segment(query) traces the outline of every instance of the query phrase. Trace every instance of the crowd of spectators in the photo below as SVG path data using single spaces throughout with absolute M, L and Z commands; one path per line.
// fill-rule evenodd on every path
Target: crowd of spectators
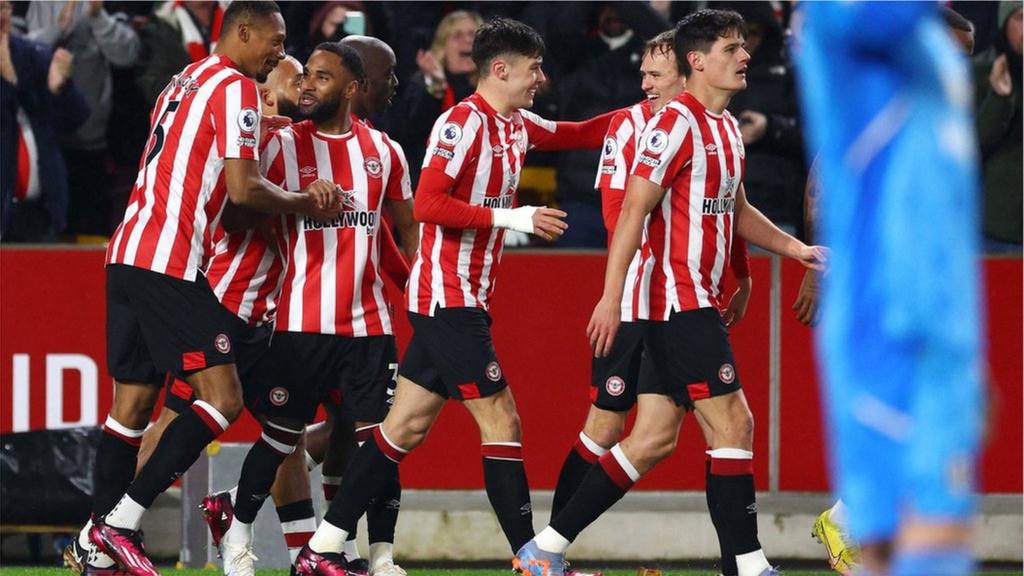
M 738 10 L 748 22 L 747 50 L 752 54 L 747 89 L 733 98 L 730 110 L 739 120 L 747 153 L 745 187 L 750 200 L 781 226 L 801 234 L 806 165 L 790 56 L 790 2 L 691 2 L 656 0 L 648 2 L 564 2 L 554 11 L 547 2 L 409 2 L 345 1 L 281 3 L 288 29 L 287 51 L 303 61 L 317 43 L 356 34 L 374 35 L 389 43 L 397 53 L 399 86 L 391 109 L 372 121 L 404 146 L 415 183 L 428 134 L 436 117 L 475 90 L 476 71 L 470 56 L 475 31 L 486 18 L 499 15 L 516 18 L 538 29 L 547 43 L 544 65 L 549 81 L 537 98 L 534 111 L 549 119 L 578 120 L 641 101 L 639 67 L 644 43 L 688 12 L 707 4 Z M 1 2 L 0 29 L 2 172 L 0 242 L 105 241 L 121 218 L 148 133 L 148 111 L 169 79 L 190 62 L 206 57 L 216 44 L 224 5 L 216 1 L 123 2 L 92 0 Z M 970 20 L 976 32 L 976 96 L 979 152 L 982 160 L 985 246 L 991 252 L 1021 252 L 1022 232 L 1021 2 L 952 2 L 952 6 Z M 554 170 L 554 200 L 569 213 L 569 231 L 556 247 L 604 248 L 606 241 L 594 179 L 599 153 L 593 150 L 533 155 L 530 163 Z

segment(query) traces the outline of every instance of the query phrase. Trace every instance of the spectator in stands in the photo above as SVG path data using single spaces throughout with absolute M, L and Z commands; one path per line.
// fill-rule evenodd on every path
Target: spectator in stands
M 983 225 L 986 251 L 991 253 L 1022 252 L 1022 197 L 1024 193 L 1022 182 L 1022 72 L 1022 38 L 1024 34 L 1021 2 L 1000 2 L 999 11 L 1000 30 L 991 49 L 980 55 L 976 63 L 976 119 L 981 156 L 984 196 Z
M 423 158 L 424 147 L 434 122 L 440 114 L 474 92 L 477 80 L 476 69 L 471 56 L 476 31 L 482 23 L 481 17 L 474 12 L 456 11 L 444 17 L 439 24 L 429 50 L 420 50 L 417 55 L 418 70 L 406 84 L 387 118 L 376 121 L 377 125 L 398 141 L 404 147 L 408 160 L 412 182 L 415 188 Z
M 170 79 L 188 64 L 202 59 L 210 54 L 219 36 L 223 10 L 217 1 L 167 0 L 156 11 L 150 22 L 141 32 L 142 51 L 137 82 L 148 105 L 152 106 Z
M 107 134 L 113 94 L 110 66 L 129 67 L 134 65 L 140 53 L 140 40 L 123 15 L 110 15 L 105 11 L 101 0 L 50 2 L 31 1 L 26 17 L 29 38 L 46 44 L 53 48 L 64 47 L 74 56 L 73 83 L 84 96 L 92 113 L 78 131 L 60 139 L 68 172 L 70 194 L 67 233 L 106 236 L 114 230 L 110 220 L 111 200 L 112 163 L 107 153 Z
M 593 15 L 594 27 L 592 33 L 585 43 L 584 58 L 575 69 L 562 78 L 557 88 L 560 98 L 561 118 L 565 120 L 583 120 L 611 110 L 634 104 L 644 98 L 638 70 L 643 54 L 645 40 L 626 25 L 616 8 L 610 2 L 597 5 Z M 594 176 L 601 154 L 601 150 L 572 150 L 561 153 L 557 168 L 557 198 L 560 208 L 569 214 L 565 221 L 570 225 L 556 246 L 563 248 L 585 248 L 604 249 L 607 244 L 607 234 L 602 215 L 600 195 L 595 188 Z
M 750 203 L 758 208 L 775 223 L 792 231 L 802 225 L 802 207 L 804 183 L 807 175 L 792 70 L 787 57 L 783 28 L 770 2 L 740 2 L 729 5 L 743 16 L 747 24 L 746 49 L 752 56 L 747 70 L 748 88 L 732 98 L 729 110 L 739 121 L 746 153 L 745 190 Z
M 304 63 L 317 46 L 323 42 L 338 41 L 349 35 L 362 35 L 375 36 L 376 28 L 366 9 L 366 5 L 360 1 L 329 1 L 323 3 L 310 17 L 308 25 L 308 34 L 303 41 L 289 39 L 289 53 Z M 361 13 L 362 25 L 355 21 L 349 22 L 352 12 Z
M 52 242 L 66 226 L 68 203 L 67 171 L 57 142 L 58 134 L 78 129 L 89 116 L 88 104 L 71 82 L 73 55 L 62 47 L 53 52 L 47 45 L 11 33 L 12 4 L 4 0 L 0 4 L 0 164 L 0 239 L 4 242 Z

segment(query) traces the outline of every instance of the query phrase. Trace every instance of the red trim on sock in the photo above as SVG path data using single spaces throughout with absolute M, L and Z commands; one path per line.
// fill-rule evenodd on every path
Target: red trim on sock
M 734 476 L 753 475 L 753 470 L 752 459 L 738 459 L 716 458 L 712 457 L 711 464 L 710 473 L 714 475 L 725 476 Z
M 224 430 L 216 419 L 204 409 L 194 404 L 190 407 L 200 418 L 209 429 L 215 438 L 224 432 Z
M 594 464 L 601 456 L 591 451 L 582 440 L 578 438 L 573 448 L 587 463 Z
M 261 436 L 258 440 L 258 442 L 264 445 L 270 450 L 281 457 L 283 459 L 288 457 L 291 453 L 284 452 L 275 447 L 269 443 Z
M 375 442 L 384 455 L 395 463 L 400 463 L 405 456 L 405 453 L 398 450 L 390 445 L 390 443 L 383 437 L 382 427 L 379 426 L 374 429 L 373 434 Z
M 286 533 L 284 535 L 287 548 L 292 549 L 301 548 L 307 544 L 315 532 L 309 531 L 300 532 Z
M 361 429 L 356 431 L 356 441 L 360 443 L 365 442 L 369 440 L 373 437 L 374 430 L 379 427 L 379 424 L 374 426 Z
M 611 478 L 613 482 L 621 488 L 625 492 L 629 490 L 634 483 L 625 470 L 620 465 L 614 456 L 612 452 L 609 451 L 599 458 L 598 462 L 607 475 Z
M 482 397 L 478 387 L 475 383 L 467 383 L 458 385 L 463 400 L 475 399 Z
M 710 391 L 707 382 L 698 382 L 685 385 L 686 386 L 688 394 L 691 401 L 695 401 L 710 398 Z
M 294 448 L 297 444 L 302 433 L 301 432 L 287 431 L 268 425 L 264 425 L 262 432 L 268 437 L 276 441 Z
M 522 446 L 517 446 L 490 444 L 483 444 L 481 447 L 481 453 L 483 458 L 494 458 L 523 461 Z
M 186 352 L 182 354 L 182 361 L 183 369 L 187 371 L 203 369 L 207 367 L 204 351 L 197 351 L 195 352 Z
M 132 437 L 126 436 L 108 427 L 104 426 L 103 431 L 118 439 L 127 444 L 136 448 L 140 447 L 142 441 L 142 437 Z

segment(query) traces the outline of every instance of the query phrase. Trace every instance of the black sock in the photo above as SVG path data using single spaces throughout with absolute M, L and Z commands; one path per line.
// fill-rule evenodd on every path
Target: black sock
M 398 464 L 405 454 L 384 437 L 379 427 L 375 431 L 373 441 L 369 441 L 357 450 L 345 473 L 337 497 L 333 499 L 329 508 L 324 517 L 325 521 L 351 534 L 355 532 L 357 521 L 365 513 L 371 499 L 377 496 L 382 484 L 386 485 L 390 478 L 397 477 Z
M 579 439 L 567 455 L 563 463 L 553 497 L 551 516 L 552 519 L 558 515 L 574 494 L 584 477 L 600 455 L 594 453 Z
M 595 520 L 625 495 L 639 476 L 631 476 L 615 457 L 614 452 L 610 451 L 598 459 L 598 465 L 592 466 L 578 487 L 575 494 L 561 512 L 550 523 L 551 528 L 570 541 L 574 541 L 581 531 Z
M 151 506 L 156 497 L 172 485 L 198 458 L 202 450 L 227 427 L 227 420 L 209 404 L 197 400 L 191 408 L 170 423 L 148 462 L 128 489 L 127 494 L 136 502 L 146 508 Z
M 739 460 L 713 458 L 708 481 L 714 496 L 720 514 L 719 519 L 724 525 L 731 547 L 732 554 L 739 555 L 759 550 L 761 546 L 758 539 L 756 499 L 752 466 L 752 459 Z
M 400 509 L 402 491 L 397 467 L 395 467 L 395 474 L 391 481 L 382 486 L 379 495 L 371 499 L 367 512 L 367 530 L 370 544 L 381 542 L 393 543 L 396 525 Z
M 711 480 L 711 460 L 709 457 L 706 462 L 706 498 L 710 517 L 714 526 L 720 546 L 720 573 L 724 576 L 737 576 L 738 572 L 735 556 L 732 552 L 732 547 L 729 541 L 729 535 L 725 528 L 725 523 L 721 518 L 721 512 L 718 507 L 718 502 L 713 489 L 713 484 Z
M 519 443 L 508 443 L 504 444 L 482 444 L 484 481 L 488 498 L 514 554 L 534 536 L 529 488 L 522 458 L 522 449 Z
M 240 473 L 237 491 L 233 508 L 235 518 L 244 523 L 252 523 L 267 497 L 276 477 L 278 466 L 294 451 L 302 432 L 301 428 L 297 430 L 287 428 L 272 422 L 268 422 L 264 425 L 261 437 L 251 448 L 247 454 Z
M 130 430 L 120 425 L 108 417 L 98 444 L 93 472 L 94 492 L 93 513 L 97 518 L 109 512 L 125 493 L 134 478 L 142 431 Z

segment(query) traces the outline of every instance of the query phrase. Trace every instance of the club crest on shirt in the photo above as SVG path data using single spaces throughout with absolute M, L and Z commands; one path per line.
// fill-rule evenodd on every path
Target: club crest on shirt
M 645 141 L 645 149 L 656 154 L 660 154 L 662 152 L 668 147 L 669 141 L 668 133 L 661 129 L 655 129 L 646 136 Z
M 251 134 L 255 132 L 258 124 L 258 112 L 255 108 L 247 107 L 240 110 L 237 117 L 237 123 L 242 132 Z
M 449 122 L 442 126 L 439 136 L 439 140 L 443 143 L 452 146 L 458 143 L 462 138 L 463 134 L 462 127 L 455 123 Z
M 364 162 L 364 167 L 368 175 L 375 178 L 381 177 L 382 171 L 382 164 L 378 157 L 368 157 Z

